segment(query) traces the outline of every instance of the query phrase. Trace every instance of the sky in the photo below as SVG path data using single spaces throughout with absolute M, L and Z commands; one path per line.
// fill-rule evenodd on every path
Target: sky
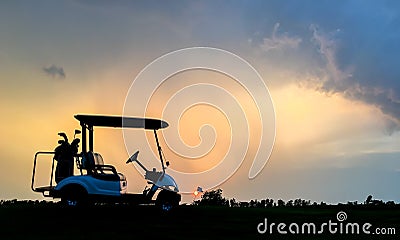
M 230 52 L 249 63 L 260 75 L 264 84 L 260 85 L 245 79 L 238 82 L 230 75 L 203 69 L 183 71 L 169 77 L 153 91 L 145 116 L 160 118 L 176 123 L 168 128 L 162 136 L 166 158 L 170 161 L 172 170 L 184 172 L 200 172 L 212 168 L 222 161 L 243 160 L 233 172 L 216 187 L 222 188 L 225 197 L 241 200 L 270 198 L 287 200 L 297 198 L 329 202 L 364 201 L 369 194 L 378 199 L 400 201 L 400 192 L 396 184 L 400 181 L 400 72 L 397 61 L 400 54 L 400 3 L 396 1 L 310 1 L 145 1 L 0 1 L 0 108 L 2 113 L 0 131 L 3 139 L 0 143 L 0 165 L 3 172 L 0 176 L 0 199 L 44 199 L 40 194 L 32 192 L 30 188 L 33 160 L 36 151 L 55 149 L 59 131 L 64 131 L 72 138 L 73 130 L 80 125 L 73 117 L 76 113 L 122 115 L 130 91 L 142 91 L 131 87 L 136 79 L 149 64 L 164 55 L 182 49 L 194 47 L 209 47 Z M 106 163 L 114 165 L 127 176 L 129 192 L 141 192 L 146 182 L 134 167 L 124 165 L 129 153 L 126 147 L 122 130 L 98 129 L 95 133 L 95 147 L 103 156 Z M 256 91 L 265 84 L 273 103 L 276 132 L 272 153 L 262 171 L 255 178 L 249 179 L 249 170 L 258 151 L 268 155 L 268 150 L 257 149 L 263 139 L 262 125 L 257 117 L 257 101 L 250 99 L 264 97 L 266 92 Z M 136 142 L 127 143 L 134 148 L 138 146 L 144 159 L 155 158 L 154 142 L 147 151 L 142 144 L 153 141 L 151 134 L 131 133 Z M 45 184 L 48 178 L 48 160 L 42 160 L 37 181 Z M 222 92 L 229 92 L 240 105 L 239 114 L 223 96 Z M 197 156 L 192 161 L 178 152 L 190 150 Z M 200 83 L 215 87 L 221 91 L 193 87 Z M 139 101 L 129 100 L 128 106 L 143 108 Z M 200 99 L 203 103 L 192 106 L 193 99 Z M 222 173 L 214 174 L 210 179 L 218 179 Z M 194 189 L 203 183 L 199 181 L 192 184 Z M 187 94 L 180 94 L 182 89 L 192 90 Z M 181 101 L 168 100 L 179 95 Z M 151 87 L 149 83 L 143 82 L 141 87 Z M 231 129 L 235 121 L 241 125 Z M 239 121 L 244 114 L 247 122 Z M 183 107 L 177 103 L 189 103 Z

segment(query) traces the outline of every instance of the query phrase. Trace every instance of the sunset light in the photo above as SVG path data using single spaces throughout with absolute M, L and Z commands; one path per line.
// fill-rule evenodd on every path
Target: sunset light
M 400 189 L 400 0 L 152 0 L 148 1 L 106 0 L 0 0 L 0 170 L 0 239 L 93 239 L 97 240 L 160 239 L 222 240 L 249 239 L 384 239 L 399 239 Z
M 169 164 L 164 171 L 173 177 L 183 195 L 183 202 L 188 202 L 211 189 L 222 188 L 226 197 L 234 197 L 237 201 L 270 198 L 286 200 L 301 197 L 317 201 L 334 202 L 360 201 L 370 194 L 384 200 L 400 200 L 400 191 L 396 191 L 400 176 L 400 94 L 398 58 L 400 52 L 399 7 L 396 1 L 256 1 L 171 1 L 167 2 L 107 1 L 5 1 L 0 3 L 1 58 L 0 73 L 0 107 L 2 111 L 0 129 L 3 139 L 0 145 L 0 166 L 4 171 L 0 177 L 1 199 L 45 199 L 30 190 L 34 154 L 40 150 L 53 152 L 59 139 L 58 132 L 65 132 L 71 139 L 75 129 L 81 129 L 80 123 L 73 116 L 77 114 L 123 115 L 162 119 L 170 125 L 158 134 L 162 152 L 158 151 L 153 132 L 98 128 L 94 132 L 94 151 L 100 153 L 106 164 L 112 165 L 128 179 L 127 192 L 142 192 L 146 182 L 141 171 L 124 163 L 135 152 L 140 150 L 139 160 L 150 169 L 160 167 L 160 154 Z M 38 181 L 48 182 L 46 166 L 38 165 Z M 184 55 L 187 49 L 201 49 L 197 55 Z M 232 62 L 219 55 L 212 55 L 212 51 L 232 56 Z M 248 67 L 258 76 L 256 80 L 244 70 Z M 140 82 L 139 76 L 146 76 L 145 81 Z M 147 71 L 155 66 L 159 67 L 154 71 Z M 198 184 L 205 189 L 194 189 Z

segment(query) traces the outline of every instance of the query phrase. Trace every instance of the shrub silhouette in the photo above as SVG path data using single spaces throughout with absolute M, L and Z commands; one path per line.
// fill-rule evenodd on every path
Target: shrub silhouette
M 207 191 L 202 195 L 201 200 L 194 202 L 197 204 L 195 205 L 218 206 L 229 206 L 229 201 L 223 197 L 222 196 L 222 189 L 217 189 L 215 190 Z

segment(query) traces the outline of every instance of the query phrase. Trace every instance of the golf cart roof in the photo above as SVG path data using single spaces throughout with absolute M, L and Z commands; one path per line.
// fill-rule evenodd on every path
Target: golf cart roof
M 83 115 L 79 114 L 74 116 L 78 120 L 80 121 L 81 125 L 84 124 L 88 126 L 112 127 L 117 128 L 143 128 L 149 130 L 156 130 L 170 126 L 168 123 L 162 120 L 157 119 L 145 118 L 141 118 L 121 116 L 113 116 L 91 115 Z

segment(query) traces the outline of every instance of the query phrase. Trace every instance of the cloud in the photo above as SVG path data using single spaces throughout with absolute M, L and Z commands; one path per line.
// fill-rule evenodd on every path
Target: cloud
M 362 102 L 378 109 L 385 115 L 389 131 L 400 131 L 400 69 L 398 65 L 400 53 L 400 3 L 395 1 L 363 2 L 357 1 L 347 1 L 339 4 L 331 1 L 303 2 L 289 0 L 284 3 L 277 1 L 259 2 L 247 8 L 250 12 L 245 22 L 248 29 L 248 43 L 257 49 L 258 53 L 262 51 L 262 59 L 270 72 L 274 70 L 284 72 L 296 77 L 276 80 L 276 84 L 286 84 L 294 79 L 301 79 L 300 84 L 327 94 L 339 94 L 350 100 Z M 271 30 L 266 33 L 262 31 L 267 24 Z
M 54 78 L 58 77 L 61 78 L 65 78 L 66 76 L 65 72 L 63 68 L 64 67 L 59 67 L 54 64 L 53 64 L 48 67 L 43 67 L 42 70 L 47 74 Z
M 325 58 L 326 64 L 326 72 L 329 76 L 329 80 L 331 80 L 337 83 L 341 82 L 352 75 L 350 73 L 346 73 L 339 69 L 336 63 L 335 53 L 336 51 L 336 43 L 333 38 L 328 35 L 324 35 L 319 32 L 316 25 L 313 24 L 309 26 L 313 34 L 312 40 L 316 43 L 319 49 L 320 54 Z M 339 31 L 341 30 L 336 30 Z
M 312 34 L 312 41 L 316 46 L 323 61 L 323 66 L 312 74 L 304 81 L 300 83 L 304 86 L 311 87 L 319 91 L 329 94 L 340 94 L 348 99 L 365 102 L 378 108 L 385 114 L 388 115 L 388 132 L 390 133 L 400 130 L 400 99 L 395 90 L 387 86 L 374 85 L 371 81 L 364 81 L 353 76 L 353 70 L 343 70 L 339 67 L 338 60 L 336 56 L 337 52 L 337 41 L 335 38 L 335 32 L 329 33 L 322 32 L 316 25 L 312 24 L 310 27 Z M 351 66 L 346 66 L 350 69 L 354 68 Z M 379 78 L 375 83 L 380 83 Z
M 263 50 L 267 52 L 273 50 L 283 50 L 288 48 L 292 48 L 294 49 L 298 47 L 302 40 L 301 38 L 297 37 L 289 37 L 287 33 L 279 34 L 278 33 L 278 32 L 280 25 L 279 23 L 276 23 L 272 32 L 272 36 L 269 38 L 264 38 L 262 44 L 260 45 Z

